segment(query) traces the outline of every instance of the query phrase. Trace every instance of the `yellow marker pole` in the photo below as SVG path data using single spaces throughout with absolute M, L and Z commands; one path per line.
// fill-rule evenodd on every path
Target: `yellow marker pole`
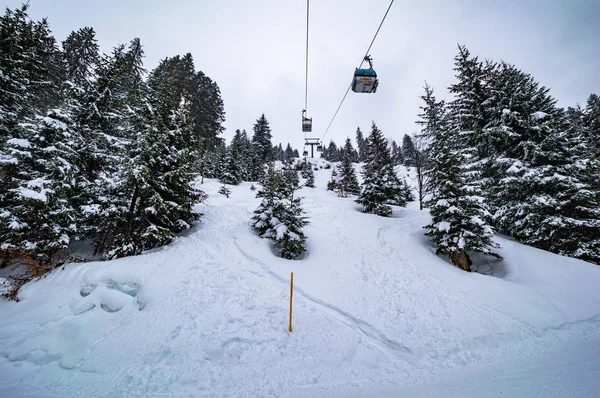
M 293 272 L 291 272 L 290 287 L 290 307 L 289 326 L 289 332 L 292 332 L 292 305 L 293 287 Z

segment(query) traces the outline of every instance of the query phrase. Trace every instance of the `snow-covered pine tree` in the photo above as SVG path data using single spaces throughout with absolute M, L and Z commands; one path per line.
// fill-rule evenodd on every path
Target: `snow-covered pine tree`
M 424 103 L 419 123 L 423 126 L 422 134 L 429 141 L 427 169 L 429 196 L 425 203 L 430 209 L 432 221 L 426 228 L 426 234 L 436 246 L 438 253 L 448 254 L 454 265 L 469 272 L 472 262 L 468 253 L 478 252 L 497 257 L 491 250 L 498 246 L 492 241 L 493 230 L 485 221 L 487 215 L 482 203 L 483 199 L 478 186 L 469 185 L 467 170 L 463 166 L 466 161 L 464 148 L 456 144 L 461 142 L 458 136 L 460 129 L 456 127 L 452 128 L 449 119 L 446 115 L 443 101 L 438 102 L 433 94 L 433 89 L 425 85 Z
M 403 164 L 408 167 L 414 167 L 415 163 L 415 150 L 413 141 L 411 136 L 405 134 L 403 138 L 402 146 L 401 153 L 402 151 Z
M 226 184 L 223 184 L 220 188 L 218 192 L 218 193 L 223 195 L 227 197 L 225 198 L 229 198 L 229 197 L 231 193 L 231 189 L 226 186 Z
M 362 132 L 358 126 L 356 132 L 356 137 L 358 152 L 358 162 L 364 162 L 366 161 L 367 151 L 365 140 Z
M 189 107 L 189 121 L 193 137 L 193 141 L 199 154 L 198 168 L 202 177 L 219 178 L 220 172 L 215 167 L 218 163 L 219 156 L 213 152 L 220 151 L 224 140 L 218 136 L 224 131 L 223 123 L 225 116 L 223 103 L 218 85 L 201 71 L 195 71 L 193 58 L 189 52 L 183 56 L 177 56 L 162 60 L 149 77 L 148 84 L 154 86 L 154 80 L 169 78 L 171 83 L 175 88 L 174 93 L 181 93 L 185 91 Z M 207 173 L 205 168 L 210 166 L 211 170 Z
M 337 162 L 341 160 L 341 157 L 338 148 L 336 144 L 333 140 L 331 140 L 328 147 L 327 148 L 325 160 L 332 162 Z
M 64 108 L 62 84 L 65 75 L 61 57 L 45 20 L 38 22 L 31 20 L 27 12 L 28 3 L 14 10 L 7 9 L 5 15 L 0 18 L 0 107 L 0 211 L 0 250 L 23 250 L 41 262 L 48 262 L 52 254 L 60 249 L 65 248 L 74 229 L 73 210 L 70 205 L 71 182 L 76 172 L 74 164 L 74 152 L 68 141 L 73 138 L 72 121 L 67 110 L 51 108 Z
M 299 166 L 299 168 L 301 175 L 301 177 L 305 179 L 308 178 L 308 169 L 311 169 L 312 166 L 311 165 L 305 157 L 302 162 L 300 162 L 297 166 L 297 170 Z
M 294 158 L 294 151 L 291 147 L 290 143 L 288 143 L 285 150 L 285 159 L 283 159 L 287 161 L 290 160 Z
M 138 39 L 133 39 L 127 48 L 121 44 L 100 61 L 93 77 L 88 76 L 93 86 L 80 91 L 84 96 L 81 102 L 75 95 L 74 106 L 75 119 L 82 138 L 82 143 L 77 146 L 80 153 L 79 163 L 81 172 L 76 181 L 76 194 L 73 201 L 78 210 L 78 219 L 82 227 L 77 238 L 91 240 L 97 252 L 105 253 L 111 248 L 116 236 L 120 233 L 115 227 L 127 224 L 127 218 L 130 194 L 127 172 L 134 169 L 131 165 L 134 154 L 138 149 L 138 137 L 144 136 L 150 122 L 146 119 L 146 103 L 142 47 Z
M 392 140 L 391 147 L 391 154 L 394 165 L 399 165 L 403 164 L 404 159 L 402 154 L 402 150 L 398 145 L 395 140 Z
M 253 144 L 249 153 L 249 170 L 248 175 L 250 181 L 259 181 L 264 178 L 265 172 L 265 165 L 262 160 L 259 153 L 261 149 L 255 144 Z
M 355 195 L 359 195 L 361 190 L 352 162 L 354 158 L 354 150 L 350 138 L 347 138 L 342 153 L 341 163 L 339 166 L 339 174 L 340 178 L 339 183 L 341 184 L 343 192 L 349 193 Z
M 581 143 L 584 139 L 580 131 L 582 124 L 569 123 L 571 111 L 565 115 L 564 111 L 556 106 L 556 100 L 550 96 L 547 88 L 541 86 L 529 75 L 508 64 L 502 63 L 497 70 L 492 81 L 493 97 L 488 101 L 492 116 L 485 129 L 496 155 L 490 171 L 489 200 L 492 205 L 494 222 L 502 232 L 513 236 L 523 242 L 549 251 L 600 263 L 600 225 L 600 197 L 597 180 L 598 163 L 589 159 Z
M 3 210 L 0 214 L 0 231 L 2 235 L 2 250 L 16 250 L 27 253 L 41 263 L 49 263 L 53 254 L 62 249 L 66 249 L 76 228 L 74 212 L 69 200 L 72 193 L 72 181 L 77 171 L 74 165 L 76 155 L 69 144 L 71 120 L 68 115 L 62 114 L 57 110 L 44 117 L 38 117 L 35 122 L 21 126 L 20 138 L 10 138 L 6 144 L 6 153 L 13 160 L 3 165 L 2 172 L 6 173 L 0 203 Z
M 587 100 L 583 116 L 583 134 L 585 141 L 589 147 L 590 158 L 600 160 L 600 96 L 596 94 L 591 94 Z
M 147 90 L 142 78 L 141 59 L 143 54 L 138 40 L 134 40 L 124 55 L 123 65 L 127 67 L 119 78 L 125 91 L 121 98 L 127 98 L 121 129 L 125 137 L 130 137 L 129 156 L 124 159 L 125 163 L 117 172 L 120 177 L 115 185 L 116 204 L 122 203 L 120 211 L 113 219 L 113 225 L 107 258 L 136 254 L 148 249 L 171 242 L 175 234 L 189 228 L 200 216 L 192 209 L 201 193 L 190 185 L 195 177 L 194 171 L 197 158 L 198 138 L 193 131 L 192 114 L 193 101 L 187 99 L 189 95 L 179 80 L 185 77 L 179 69 L 167 70 L 159 67 L 152 73 Z M 188 77 L 193 75 L 193 70 L 187 72 Z M 193 67 L 188 60 L 187 65 Z
M 231 142 L 230 146 L 230 150 L 236 152 L 237 161 L 238 175 L 240 181 L 248 181 L 248 175 L 249 171 L 248 162 L 249 164 L 247 151 L 250 145 L 245 130 L 243 136 L 241 131 L 237 129 Z
M 327 184 L 327 190 L 329 190 L 334 191 L 335 189 L 336 184 L 339 184 L 339 178 L 338 173 L 336 170 L 336 168 L 332 168 L 331 178 L 330 179 Z
M 271 130 L 269 126 L 269 123 L 264 114 L 259 117 L 253 127 L 254 134 L 252 138 L 253 147 L 256 154 L 262 165 L 273 160 L 273 147 L 271 141 Z
M 420 209 L 423 210 L 425 192 L 429 192 L 430 188 L 429 183 L 429 166 L 427 160 L 429 150 L 428 145 L 435 140 L 438 135 L 444 134 L 448 127 L 449 122 L 444 100 L 437 101 L 434 95 L 433 88 L 425 82 L 424 90 L 425 94 L 420 98 L 424 101 L 420 107 L 421 111 L 418 115 L 419 119 L 415 122 L 421 126 L 421 130 L 416 139 L 419 144 L 416 153 L 416 164 L 417 180 Z
M 273 211 L 273 221 L 277 220 L 280 223 L 273 222 L 273 230 L 274 234 L 271 238 L 279 249 L 281 257 L 288 259 L 295 259 L 306 251 L 306 237 L 301 228 L 309 224 L 301 206 L 301 198 L 295 198 L 293 199 L 285 199 L 276 204 Z
M 308 224 L 301 206 L 301 198 L 292 199 L 293 194 L 288 196 L 289 183 L 283 173 L 277 171 L 271 166 L 268 170 L 264 186 L 257 196 L 264 198 L 254 213 L 252 220 L 252 225 L 260 237 L 270 239 L 279 250 L 281 257 L 288 259 L 294 259 L 306 251 L 305 243 L 306 237 L 301 229 Z
M 229 148 L 227 149 L 225 158 L 223 162 L 223 166 L 222 171 L 220 177 L 220 181 L 225 184 L 234 185 L 238 185 L 241 179 L 240 176 L 240 173 L 239 163 L 240 165 L 238 149 L 233 141 Z
M 368 155 L 366 163 L 363 168 L 363 184 L 361 192 L 356 202 L 363 205 L 365 213 L 371 213 L 387 217 L 391 216 L 392 210 L 389 204 L 404 206 L 406 205 L 406 194 L 403 189 L 403 185 L 398 178 L 394 170 L 392 161 L 387 142 L 382 133 L 373 121 L 371 134 L 368 138 Z
M 243 181 L 250 181 L 250 171 L 252 167 L 252 144 L 249 138 L 245 129 L 243 129 L 240 135 L 239 142 L 239 154 Z
M 315 188 L 315 179 L 314 172 L 310 166 L 305 170 L 306 176 L 306 181 L 305 185 L 306 187 Z
M 447 104 L 453 126 L 458 128 L 460 141 L 455 145 L 462 146 L 465 157 L 465 162 L 463 166 L 466 170 L 470 185 L 477 185 L 485 193 L 492 177 L 493 162 L 496 157 L 490 134 L 486 129 L 490 124 L 491 120 L 490 116 L 491 102 L 494 96 L 491 81 L 497 69 L 497 64 L 489 60 L 481 63 L 476 56 L 472 56 L 466 46 L 458 45 L 458 53 L 454 59 L 455 63 L 454 67 L 456 82 L 449 87 L 449 91 L 454 95 L 454 100 Z M 486 201 L 483 206 L 491 205 Z
M 280 145 L 274 147 L 273 149 L 275 154 L 275 159 L 280 161 L 282 162 L 286 160 L 284 151 L 281 143 L 278 144 Z
M 291 161 L 289 162 L 284 162 L 283 164 L 282 173 L 284 185 L 283 184 L 281 188 L 283 197 L 288 198 L 294 197 L 293 196 L 294 191 L 300 188 L 300 180 L 298 174 L 298 172 L 293 165 Z

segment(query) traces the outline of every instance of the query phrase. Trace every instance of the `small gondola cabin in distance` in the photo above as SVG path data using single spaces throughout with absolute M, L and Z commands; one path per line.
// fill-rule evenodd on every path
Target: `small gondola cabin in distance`
M 302 132 L 311 132 L 312 130 L 312 118 L 308 118 L 305 116 L 306 112 L 306 110 L 303 110 L 302 113 Z

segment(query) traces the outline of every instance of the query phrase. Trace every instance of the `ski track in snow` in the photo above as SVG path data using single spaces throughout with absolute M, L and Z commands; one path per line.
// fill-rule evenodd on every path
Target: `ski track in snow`
M 199 207 L 205 214 L 200 224 L 170 245 L 136 257 L 107 262 L 74 264 L 22 289 L 22 303 L 0 302 L 0 396 L 153 396 L 159 393 L 204 396 L 361 396 L 378 391 L 380 396 L 414 395 L 466 396 L 499 395 L 511 378 L 481 390 L 461 390 L 442 380 L 464 379 L 464 375 L 523 363 L 525 371 L 535 373 L 531 364 L 573 345 L 597 346 L 600 327 L 600 267 L 534 250 L 498 236 L 507 276 L 503 279 L 460 271 L 435 255 L 422 233 L 429 217 L 412 203 L 406 208 L 394 208 L 394 219 L 362 214 L 352 198 L 340 198 L 324 189 L 331 170 L 315 171 L 317 189 L 304 188 L 299 192 L 311 224 L 306 227 L 309 252 L 302 261 L 290 261 L 274 257 L 268 242 L 255 236 L 248 222 L 259 201 L 246 183 L 233 188 L 229 200 L 217 194 L 220 183 L 208 180 L 203 186 L 210 196 L 207 204 Z M 583 373 L 581 394 L 600 386 L 600 363 L 591 364 Z M 295 274 L 294 299 L 294 332 L 287 333 L 290 271 Z M 479 372 L 482 383 L 488 375 Z M 548 371 L 556 378 L 557 369 Z

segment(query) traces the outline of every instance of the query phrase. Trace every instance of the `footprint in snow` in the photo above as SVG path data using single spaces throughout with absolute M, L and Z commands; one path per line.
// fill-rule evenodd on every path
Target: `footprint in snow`
M 135 299 L 139 310 L 143 310 L 146 304 L 145 302 L 139 300 L 137 297 L 141 286 L 137 283 L 133 282 L 120 282 L 110 279 L 108 281 L 96 283 L 84 283 L 81 287 L 80 292 L 80 296 L 87 300 L 79 301 L 73 308 L 74 315 L 79 315 L 95 308 L 99 302 L 100 308 L 106 312 L 111 313 L 120 311 L 131 299 Z

